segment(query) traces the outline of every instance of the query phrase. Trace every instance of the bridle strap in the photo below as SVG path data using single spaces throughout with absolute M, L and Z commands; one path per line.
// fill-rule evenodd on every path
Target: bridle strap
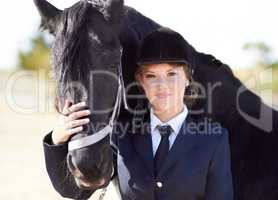
M 68 147 L 68 151 L 72 151 L 78 149 L 91 145 L 98 142 L 99 141 L 103 139 L 112 131 L 112 126 L 111 128 L 108 124 L 106 127 L 96 133 L 92 134 L 93 135 L 88 136 L 75 140 L 69 142 Z
M 119 115 L 122 98 L 123 96 L 125 109 L 128 109 L 128 107 L 125 94 L 125 90 L 122 73 L 122 65 L 120 61 L 119 71 L 118 86 L 118 88 L 117 95 L 112 114 L 110 118 L 109 123 L 104 128 L 97 132 L 87 136 L 71 141 L 69 141 L 68 146 L 68 151 L 71 151 L 89 146 L 94 144 L 100 141 L 106 137 L 108 135 L 110 135 L 110 144 L 113 145 L 112 138 L 112 134 L 114 122 L 117 116 Z M 121 50 L 121 55 L 122 53 L 122 48 Z
M 118 87 L 117 98 L 114 107 L 113 112 L 108 125 L 107 124 L 104 128 L 97 132 L 92 134 L 93 135 L 86 136 L 79 139 L 74 140 L 69 142 L 68 146 L 68 150 L 71 151 L 73 150 L 82 148 L 96 143 L 103 139 L 108 135 L 112 133 L 113 125 L 114 120 L 116 116 L 116 114 L 118 114 L 119 103 L 121 98 L 121 87 Z

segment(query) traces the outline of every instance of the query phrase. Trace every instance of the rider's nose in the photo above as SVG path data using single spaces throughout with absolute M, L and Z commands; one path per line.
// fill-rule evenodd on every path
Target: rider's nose
M 158 80 L 157 78 L 156 85 L 157 89 L 162 89 L 167 87 L 167 80 L 163 78 L 159 78 Z

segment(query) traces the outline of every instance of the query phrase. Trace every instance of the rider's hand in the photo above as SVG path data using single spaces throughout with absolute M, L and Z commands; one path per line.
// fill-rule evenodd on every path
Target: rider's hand
M 83 129 L 83 125 L 88 124 L 89 122 L 89 118 L 81 118 L 90 115 L 90 110 L 85 110 L 86 104 L 85 102 L 78 103 L 73 105 L 71 105 L 72 103 L 66 99 L 65 104 L 62 112 L 63 113 L 59 115 L 59 125 L 55 128 L 54 129 L 52 133 L 52 138 L 53 144 L 57 145 L 60 144 L 67 142 L 72 135 L 82 131 Z

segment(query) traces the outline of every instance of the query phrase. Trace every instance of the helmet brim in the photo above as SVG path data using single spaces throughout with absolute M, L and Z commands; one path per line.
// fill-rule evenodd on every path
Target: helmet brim
M 139 60 L 137 63 L 137 65 L 145 65 L 154 64 L 169 63 L 176 63 L 181 64 L 188 65 L 188 61 L 180 59 L 161 59 L 157 60 Z

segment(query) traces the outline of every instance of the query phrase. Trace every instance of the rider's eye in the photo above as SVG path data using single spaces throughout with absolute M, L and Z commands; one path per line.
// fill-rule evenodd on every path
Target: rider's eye
M 150 79 L 155 78 L 155 75 L 151 74 L 147 74 L 146 73 L 145 78 Z
M 169 71 L 168 76 L 174 76 L 178 74 L 175 72 L 170 72 Z

